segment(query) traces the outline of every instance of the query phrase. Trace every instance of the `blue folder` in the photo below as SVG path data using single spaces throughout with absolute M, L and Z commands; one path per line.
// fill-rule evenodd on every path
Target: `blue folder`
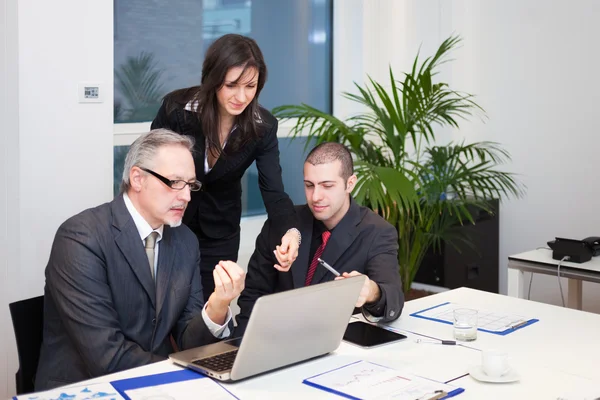
M 185 369 L 176 371 L 144 376 L 110 382 L 115 389 L 127 400 L 131 399 L 125 394 L 125 390 L 129 390 L 153 386 L 184 381 L 195 379 L 211 379 L 204 375 L 188 369 Z M 216 382 L 234 398 L 239 400 L 238 397 L 234 395 L 222 385 L 218 382 Z
M 539 321 L 539 319 L 530 319 L 523 324 L 515 328 L 509 328 L 503 331 L 499 332 L 478 328 L 478 331 L 504 336 L 523 328 L 524 328 L 534 323 Z M 410 316 L 424 319 L 439 322 L 446 324 L 452 325 L 452 322 L 420 315 L 422 313 L 438 307 L 450 304 L 450 302 L 446 302 L 417 312 L 410 314 Z

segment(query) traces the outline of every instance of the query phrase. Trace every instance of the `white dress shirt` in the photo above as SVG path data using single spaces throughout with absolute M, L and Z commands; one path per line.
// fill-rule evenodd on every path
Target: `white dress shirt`
M 143 244 L 152 231 L 156 231 L 158 235 L 154 251 L 155 251 L 154 264 L 154 276 L 157 276 L 159 246 L 159 242 L 161 241 L 164 228 L 163 225 L 154 230 L 152 228 L 148 223 L 139 213 L 136 209 L 126 193 L 124 193 L 123 196 L 126 207 L 132 217 Z M 219 325 L 213 322 L 208 316 L 206 312 L 207 303 L 205 304 L 202 310 L 202 317 L 210 332 L 217 338 L 223 338 L 228 337 L 230 333 L 228 325 L 232 317 L 231 309 L 228 306 L 227 316 L 224 325 Z

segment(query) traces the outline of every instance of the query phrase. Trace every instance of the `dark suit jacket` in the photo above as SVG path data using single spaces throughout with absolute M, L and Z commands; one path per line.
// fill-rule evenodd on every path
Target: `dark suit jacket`
M 365 274 L 372 280 L 378 284 L 381 290 L 381 298 L 377 303 L 363 306 L 372 316 L 381 317 L 383 322 L 395 320 L 400 316 L 404 302 L 398 262 L 398 237 L 395 228 L 368 208 L 360 206 L 351 197 L 351 204 L 347 213 L 333 231 L 321 257 L 341 273 L 355 271 Z M 249 262 L 245 288 L 238 301 L 241 310 L 236 320 L 238 325 L 234 336 L 242 336 L 256 300 L 263 295 L 303 287 L 310 262 L 310 252 L 314 218 L 307 205 L 296 207 L 303 239 L 299 251 L 298 257 L 288 272 L 279 272 L 273 266 L 276 262 L 272 249 L 273 245 L 268 243 L 269 231 L 274 223 L 268 219 L 256 241 L 256 248 Z M 313 284 L 331 281 L 336 277 L 324 267 L 318 266 L 313 277 Z
M 259 185 L 268 216 L 278 222 L 277 234 L 280 240 L 286 230 L 296 225 L 293 203 L 285 192 L 282 180 L 277 135 L 278 122 L 266 109 L 260 108 L 262 124 L 261 138 L 248 143 L 235 153 L 228 153 L 220 157 L 208 174 L 204 173 L 205 139 L 201 125 L 195 113 L 184 109 L 185 105 L 181 104 L 171 112 L 167 112 L 165 103 L 172 94 L 168 94 L 151 126 L 152 129 L 165 128 L 181 134 L 192 136 L 196 142 L 194 150 L 194 160 L 196 167 L 196 178 L 203 183 L 202 191 L 191 193 L 191 200 L 186 210 L 183 221 L 202 239 L 224 239 L 238 234 L 242 208 L 242 190 L 241 179 L 248 168 L 255 160 L 259 175 Z M 240 129 L 236 129 L 229 140 L 233 140 L 235 135 L 241 135 Z M 237 253 L 237 248 L 233 250 Z
M 203 304 L 202 289 L 198 265 L 200 256 L 196 236 L 186 227 L 171 228 L 165 225 L 160 243 L 156 286 L 153 280 L 144 247 L 135 224 L 126 207 L 122 195 L 110 202 L 82 212 L 63 223 L 56 234 L 46 272 L 43 341 L 36 380 L 36 390 L 43 390 L 139 366 L 164 359 L 173 350 L 169 337 L 172 333 L 181 350 L 217 341 L 207 328 L 201 316 Z

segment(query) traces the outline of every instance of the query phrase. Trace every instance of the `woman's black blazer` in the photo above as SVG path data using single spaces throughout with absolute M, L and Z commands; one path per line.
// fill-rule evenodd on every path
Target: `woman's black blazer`
M 165 128 L 181 134 L 188 135 L 195 139 L 194 158 L 197 179 L 203 183 L 201 191 L 191 193 L 191 200 L 184 215 L 183 222 L 191 228 L 200 238 L 205 240 L 230 238 L 239 233 L 242 208 L 242 191 L 241 178 L 249 166 L 255 161 L 259 175 L 259 186 L 269 219 L 279 220 L 280 229 L 276 234 L 282 236 L 286 230 L 296 225 L 294 205 L 284 190 L 279 155 L 277 133 L 278 121 L 269 111 L 261 107 L 260 138 L 251 141 L 234 153 L 227 152 L 219 158 L 208 174 L 204 173 L 205 137 L 197 117 L 192 111 L 185 110 L 185 105 L 177 105 L 174 110 L 168 113 L 165 106 L 168 94 L 151 126 L 152 129 Z M 235 129 L 231 135 L 239 135 L 241 130 Z M 234 140 L 233 136 L 228 140 Z

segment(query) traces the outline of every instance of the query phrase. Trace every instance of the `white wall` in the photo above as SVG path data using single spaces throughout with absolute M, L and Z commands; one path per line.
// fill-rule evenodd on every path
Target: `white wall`
M 18 62 L 17 43 L 17 0 L 3 0 L 0 4 L 0 120 L 2 124 L 0 131 L 0 339 L 0 397 L 6 398 L 9 394 L 6 389 L 8 380 L 11 375 L 14 383 L 14 362 L 8 363 L 7 352 L 13 348 L 13 339 L 8 307 L 9 292 L 9 268 L 15 265 L 16 255 L 15 247 L 18 242 L 18 226 L 14 223 L 16 219 L 14 210 L 18 203 L 19 180 L 18 175 L 18 155 L 16 151 L 18 143 L 18 131 L 17 104 L 15 100 L 18 95 L 16 73 Z
M 60 223 L 73 214 L 112 198 L 112 159 L 113 17 L 111 1 L 73 0 L 50 2 L 43 0 L 6 0 L 3 4 L 3 50 L 9 47 L 10 53 L 2 52 L 3 78 L 9 86 L 3 97 L 3 106 L 8 96 L 10 100 L 9 108 L 2 107 L 4 161 L 0 186 L 7 194 L 0 206 L 3 233 L 8 230 L 7 249 L 0 265 L 2 308 L 0 324 L 3 339 L 0 343 L 0 397 L 6 398 L 14 393 L 14 374 L 17 369 L 16 350 L 6 303 L 43 294 L 44 271 L 53 237 Z M 100 104 L 78 104 L 77 89 L 79 81 L 103 82 L 105 102 Z M 13 48 L 18 42 L 18 63 L 12 61 L 17 51 Z
M 597 133 L 596 111 L 600 98 L 600 82 L 594 78 L 600 69 L 600 57 L 596 50 L 600 27 L 596 22 L 600 17 L 600 3 L 592 0 L 573 2 L 565 1 L 476 0 L 432 1 L 428 2 L 381 0 L 377 2 L 365 2 L 367 22 L 374 27 L 364 35 L 371 40 L 363 44 L 364 56 L 365 71 L 381 79 L 386 79 L 382 66 L 391 63 L 397 71 L 405 70 L 422 42 L 422 55 L 430 55 L 442 40 L 454 32 L 463 35 L 464 45 L 453 54 L 454 61 L 443 69 L 442 77 L 456 89 L 475 93 L 490 118 L 485 124 L 477 120 L 462 125 L 463 129 L 453 135 L 454 139 L 489 140 L 500 142 L 512 155 L 513 162 L 505 168 L 520 175 L 519 179 L 528 186 L 526 198 L 504 202 L 501 207 L 500 230 L 500 280 L 502 293 L 506 291 L 506 267 L 508 255 L 536 248 L 557 236 L 580 238 L 600 234 L 600 215 L 596 211 L 600 190 L 595 180 L 600 139 Z M 533 282 L 532 299 L 557 304 L 561 303 L 556 278 L 537 275 Z M 584 284 L 584 310 L 600 312 L 600 293 L 596 284 Z
M 598 164 L 597 157 L 600 139 L 597 133 L 597 108 L 600 98 L 600 83 L 594 78 L 600 68 L 600 57 L 596 50 L 596 39 L 600 34 L 597 21 L 600 16 L 600 3 L 593 1 L 566 2 L 560 1 L 530 4 L 525 7 L 514 1 L 502 4 L 495 2 L 475 11 L 474 23 L 478 34 L 468 50 L 475 54 L 481 65 L 474 87 L 484 94 L 483 100 L 490 111 L 490 119 L 498 122 L 480 128 L 481 135 L 501 137 L 501 141 L 513 154 L 512 170 L 521 174 L 528 187 L 526 199 L 507 203 L 501 222 L 501 255 L 504 261 L 509 254 L 541 246 L 556 236 L 578 238 L 595 235 L 600 231 L 600 216 L 596 211 L 600 188 L 594 183 L 594 172 Z M 532 293 L 534 299 L 560 304 L 556 278 L 535 276 Z M 597 284 L 585 284 L 584 309 L 600 313 L 600 295 Z

